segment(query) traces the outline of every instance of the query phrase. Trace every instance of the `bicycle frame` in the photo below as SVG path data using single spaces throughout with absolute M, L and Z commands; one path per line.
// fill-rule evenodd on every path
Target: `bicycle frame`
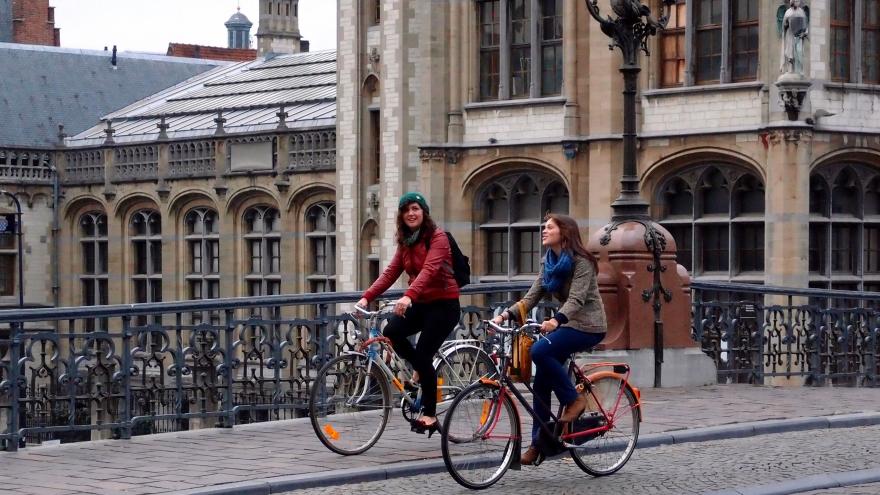
M 562 407 L 555 416 L 551 410 L 550 415 L 556 431 L 551 431 L 550 424 L 538 418 L 537 414 L 526 398 L 517 388 L 507 371 L 510 360 L 510 356 L 505 353 L 502 357 L 499 365 L 500 375 L 498 380 L 481 380 L 482 383 L 498 388 L 500 392 L 499 397 L 495 402 L 499 406 L 505 396 L 509 398 L 515 397 L 541 429 L 550 438 L 556 438 L 560 440 L 564 448 L 570 449 L 587 448 L 586 446 L 569 443 L 568 441 L 587 436 L 601 434 L 613 428 L 626 387 L 633 388 L 637 400 L 640 400 L 638 390 L 631 386 L 628 381 L 631 371 L 628 365 L 621 363 L 612 363 L 606 362 L 589 365 L 589 369 L 596 369 L 611 367 L 613 371 L 600 371 L 595 373 L 585 374 L 573 361 L 569 359 L 569 371 L 575 375 L 575 386 L 582 386 L 589 393 L 605 420 L 605 424 L 597 427 L 573 433 L 561 434 L 561 426 L 558 420 Z M 606 376 L 618 376 L 622 374 L 623 386 L 618 392 L 613 406 L 610 411 L 606 410 L 597 396 L 591 385 L 593 381 Z M 490 438 L 501 412 L 500 407 L 494 407 L 492 422 L 486 421 L 489 426 L 485 433 L 480 434 L 485 438 Z M 522 425 L 521 416 L 515 402 L 512 401 L 516 414 L 520 430 Z M 529 383 L 523 383 L 527 390 L 534 396 L 534 391 Z M 502 335 L 513 335 L 515 331 L 504 331 Z M 639 409 L 639 418 L 641 420 L 640 401 L 634 406 Z M 502 341 L 502 350 L 506 343 Z
M 401 393 L 404 401 L 411 406 L 416 403 L 411 394 L 405 393 L 405 387 L 384 358 L 384 353 L 388 351 L 392 363 L 395 368 L 404 372 L 408 380 L 412 379 L 413 375 L 400 357 L 394 350 L 391 341 L 380 333 L 378 317 L 380 312 L 367 312 L 357 308 L 369 317 L 370 323 L 366 335 L 376 335 L 363 340 L 356 351 L 343 351 L 344 355 L 359 355 L 368 359 L 367 374 L 365 381 L 365 390 L 369 389 L 371 368 L 375 364 L 382 373 L 387 381 Z M 484 352 L 479 345 L 479 341 L 472 339 L 447 340 L 442 344 L 433 361 L 433 368 L 437 369 L 441 361 L 449 364 L 448 357 L 456 350 L 463 348 L 473 348 L 479 351 Z M 445 391 L 456 388 L 450 385 L 437 383 L 437 391 Z M 449 399 L 444 401 L 438 401 L 438 405 L 453 401 Z M 373 344 L 378 344 L 380 349 L 373 349 Z

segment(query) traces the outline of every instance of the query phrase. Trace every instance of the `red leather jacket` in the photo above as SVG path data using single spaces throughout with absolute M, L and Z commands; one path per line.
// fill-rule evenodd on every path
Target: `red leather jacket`
M 459 298 L 459 288 L 453 276 L 451 248 L 445 232 L 438 227 L 432 235 L 429 250 L 423 237 L 411 246 L 398 245 L 397 251 L 387 268 L 362 296 L 371 301 L 386 291 L 399 277 L 404 271 L 409 275 L 408 288 L 404 295 L 410 297 L 413 302 L 420 303 Z

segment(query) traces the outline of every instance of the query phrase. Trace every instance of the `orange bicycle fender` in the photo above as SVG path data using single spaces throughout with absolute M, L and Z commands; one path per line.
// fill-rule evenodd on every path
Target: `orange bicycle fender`
M 591 382 L 607 377 L 618 378 L 616 379 L 624 380 L 624 376 L 612 371 L 599 371 L 586 375 Z M 627 381 L 625 381 L 627 388 L 629 388 L 636 400 L 636 406 L 639 416 L 639 421 L 642 421 L 642 411 L 640 394 L 640 390 L 632 385 Z

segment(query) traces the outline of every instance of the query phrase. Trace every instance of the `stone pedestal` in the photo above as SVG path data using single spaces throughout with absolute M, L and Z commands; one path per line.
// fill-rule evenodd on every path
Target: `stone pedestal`
M 593 234 L 587 248 L 598 257 L 600 266 L 599 285 L 608 322 L 608 334 L 596 351 L 581 359 L 626 361 L 633 364 L 633 380 L 642 386 L 653 386 L 655 373 L 655 340 L 660 348 L 662 386 L 679 386 L 702 385 L 716 382 L 716 370 L 711 358 L 702 353 L 691 337 L 691 309 L 690 278 L 686 270 L 676 263 L 676 244 L 671 235 L 659 225 L 648 220 L 614 221 Z M 655 321 L 655 304 L 660 304 L 659 321 Z M 656 339 L 657 330 L 660 338 Z

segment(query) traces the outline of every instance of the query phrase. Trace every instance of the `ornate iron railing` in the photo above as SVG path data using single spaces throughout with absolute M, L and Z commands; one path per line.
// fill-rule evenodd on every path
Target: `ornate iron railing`
M 52 439 L 71 441 L 91 439 L 96 431 L 117 437 L 294 417 L 305 415 L 310 383 L 323 360 L 355 344 L 347 332 L 353 321 L 345 314 L 333 314 L 334 305 L 356 301 L 360 293 L 325 293 L 109 306 L 0 311 L 0 442 L 8 449 Z M 775 377 L 799 378 L 812 385 L 832 384 L 880 386 L 880 295 L 857 292 L 789 289 L 761 286 L 695 282 L 693 286 L 693 337 L 716 363 L 720 381 L 761 383 Z M 469 285 L 457 337 L 481 338 L 479 321 L 503 303 L 478 303 L 483 299 L 503 302 L 511 292 L 525 291 L 527 283 Z M 543 314 L 552 314 L 551 304 L 540 309 Z M 387 298 L 397 297 L 400 292 L 388 292 Z
M 773 378 L 798 378 L 811 385 L 837 385 L 880 386 L 880 294 L 868 292 L 784 288 L 745 284 L 713 283 L 692 283 L 693 308 L 692 319 L 693 337 L 716 363 L 719 382 L 762 383 Z
M 64 441 L 89 440 L 96 431 L 119 439 L 147 433 L 188 429 L 197 421 L 199 427 L 230 426 L 237 423 L 305 416 L 311 382 L 323 360 L 355 345 L 355 340 L 347 331 L 354 324 L 351 316 L 331 314 L 332 305 L 355 302 L 361 293 L 326 293 L 161 303 L 13 311 L 0 311 L 0 416 L 0 440 L 7 449 L 52 439 Z M 492 314 L 488 307 L 466 306 L 457 332 L 460 337 L 478 338 L 480 319 Z M 476 284 L 466 289 L 469 294 L 483 294 L 525 289 L 521 284 Z M 400 297 L 400 291 L 387 293 L 388 297 Z

